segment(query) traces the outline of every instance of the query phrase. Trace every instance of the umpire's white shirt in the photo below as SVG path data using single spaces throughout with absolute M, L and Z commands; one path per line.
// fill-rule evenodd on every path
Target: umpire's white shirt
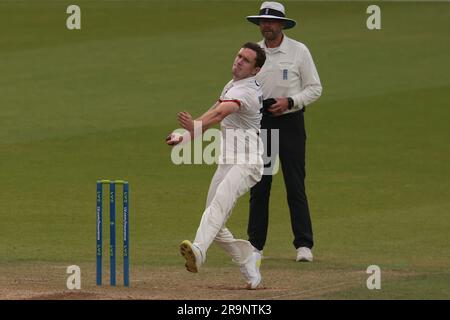
M 311 55 L 308 49 L 304 44 L 289 38 L 283 34 L 283 40 L 279 47 L 273 48 L 268 48 L 263 40 L 258 44 L 266 51 L 266 61 L 262 68 L 256 77 L 258 81 L 262 86 L 263 95 L 264 99 L 284 97 L 291 97 L 294 102 L 294 106 L 291 110 L 287 110 L 283 113 L 288 113 L 297 111 L 310 104 L 320 97 L 322 91 L 322 87 L 319 76 Z

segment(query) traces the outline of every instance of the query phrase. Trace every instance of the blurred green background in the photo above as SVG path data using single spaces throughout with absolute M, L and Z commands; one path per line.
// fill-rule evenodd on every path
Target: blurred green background
M 97 179 L 125 179 L 130 182 L 131 222 L 131 257 L 133 265 L 162 266 L 183 265 L 177 248 L 180 241 L 194 237 L 206 199 L 206 195 L 215 166 L 199 165 L 175 166 L 170 159 L 170 149 L 164 142 L 166 135 L 178 127 L 175 113 L 186 109 L 196 117 L 212 105 L 231 76 L 231 65 L 235 54 L 244 42 L 261 40 L 258 28 L 243 18 L 258 12 L 260 1 L 76 1 L 81 8 L 81 30 L 66 30 L 67 8 L 73 1 L 0 1 L 0 264 L 41 261 L 52 263 L 93 262 L 95 249 L 95 183 Z M 308 2 L 286 1 L 287 15 L 298 21 L 298 27 L 286 32 L 288 36 L 305 43 L 311 51 L 324 87 L 323 96 L 307 109 L 307 187 L 315 237 L 315 262 L 300 267 L 320 273 L 330 269 L 363 271 L 372 263 L 384 269 L 417 272 L 418 276 L 387 284 L 381 292 L 370 296 L 367 289 L 335 293 L 325 298 L 450 298 L 450 152 L 449 148 L 450 64 L 450 2 L 377 2 L 382 11 L 382 29 L 374 32 L 366 28 L 368 2 Z M 273 182 L 268 242 L 263 252 L 271 258 L 264 263 L 265 268 L 297 268 L 283 181 L 280 173 Z M 247 194 L 238 203 L 228 225 L 236 237 L 246 238 L 248 199 Z M 219 249 L 213 246 L 209 252 L 208 267 L 233 265 Z

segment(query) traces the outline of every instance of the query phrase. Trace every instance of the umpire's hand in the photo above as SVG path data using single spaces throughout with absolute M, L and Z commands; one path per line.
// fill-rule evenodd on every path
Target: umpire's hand
M 285 111 L 289 109 L 289 103 L 287 98 L 275 98 L 276 102 L 270 106 L 267 110 L 275 116 L 279 116 L 283 114 Z

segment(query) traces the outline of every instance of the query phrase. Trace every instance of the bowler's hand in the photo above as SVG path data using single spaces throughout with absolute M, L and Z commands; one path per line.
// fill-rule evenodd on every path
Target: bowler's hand
M 194 122 L 191 115 L 188 112 L 184 111 L 177 114 L 177 118 L 180 125 L 185 129 L 191 133 L 191 135 L 193 134 L 194 130 Z
M 288 110 L 289 104 L 288 99 L 286 98 L 276 98 L 276 103 L 275 103 L 267 110 L 270 112 L 275 116 L 279 116 L 283 114 L 284 111 Z
M 178 144 L 182 142 L 183 140 L 183 136 L 179 134 L 174 133 L 170 133 L 166 138 L 166 143 L 169 145 L 173 146 Z

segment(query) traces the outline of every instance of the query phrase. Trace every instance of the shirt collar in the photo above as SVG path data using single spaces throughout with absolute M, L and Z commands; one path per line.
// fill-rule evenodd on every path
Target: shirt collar
M 233 86 L 243 84 L 247 82 L 251 82 L 256 81 L 256 80 L 255 76 L 251 76 L 251 77 L 246 78 L 238 80 L 239 81 L 234 81 L 233 79 L 232 84 Z
M 280 46 L 279 46 L 275 48 L 268 48 L 265 43 L 265 40 L 262 40 L 261 45 L 262 48 L 265 49 L 276 49 L 275 52 L 279 52 L 286 53 L 288 52 L 288 40 L 289 38 L 284 34 L 283 33 L 283 38 L 281 43 Z

